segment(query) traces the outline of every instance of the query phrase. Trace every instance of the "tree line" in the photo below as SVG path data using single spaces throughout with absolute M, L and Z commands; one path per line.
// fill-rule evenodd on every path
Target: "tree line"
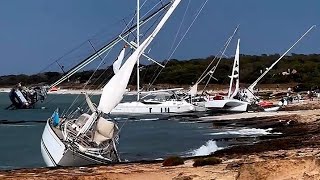
M 309 87 L 318 86 L 320 79 L 320 54 L 310 54 L 306 55 L 302 54 L 293 54 L 284 57 L 259 83 L 271 84 L 294 83 L 302 83 Z M 159 66 L 154 64 L 148 65 L 140 65 L 141 67 L 140 74 L 142 86 L 148 86 L 158 74 L 158 76 L 154 82 L 154 85 L 159 84 L 186 85 L 190 85 L 196 82 L 200 76 L 215 56 L 208 56 L 210 57 L 185 60 L 172 59 L 167 63 L 165 68 L 161 70 Z M 256 55 L 248 55 L 240 54 L 240 82 L 246 84 L 252 84 L 261 74 L 265 70 L 281 56 L 279 54 L 267 55 L 268 54 Z M 8 87 L 13 86 L 20 82 L 24 85 L 28 86 L 41 85 L 49 85 L 61 77 L 64 74 L 60 72 L 46 72 L 38 74 L 28 75 L 23 74 L 17 75 L 12 75 L 0 76 L 0 87 Z M 96 88 L 107 82 L 113 75 L 112 67 L 108 67 L 107 69 L 100 69 L 93 74 L 93 70 L 79 72 L 72 76 L 65 82 L 61 85 L 72 87 L 79 85 L 82 88 L 84 83 Z M 233 62 L 233 57 L 231 58 L 222 58 L 213 75 L 217 79 L 211 79 L 210 83 L 219 84 L 228 84 Z M 136 76 L 134 70 L 130 82 L 131 86 L 136 84 Z M 200 83 L 205 83 L 206 79 L 205 80 Z M 216 60 L 213 64 L 217 62 Z

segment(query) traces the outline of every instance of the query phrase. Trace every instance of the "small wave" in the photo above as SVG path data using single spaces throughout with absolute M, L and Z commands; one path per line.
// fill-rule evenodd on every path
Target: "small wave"
M 15 127 L 31 127 L 36 125 L 30 125 L 16 124 L 0 124 L 0 126 L 4 126 Z
M 196 124 L 198 122 L 196 121 L 181 121 L 178 123 L 185 124 Z
M 273 133 L 269 131 L 272 131 L 272 128 L 265 129 L 249 128 L 251 129 L 247 128 L 244 128 L 246 129 L 234 130 L 227 131 L 221 132 L 211 133 L 208 135 L 236 135 L 253 136 L 265 135 L 276 134 L 282 134 L 280 133 Z
M 191 150 L 191 155 L 194 156 L 202 156 L 209 155 L 214 152 L 220 149 L 222 149 L 217 146 L 216 141 L 210 140 L 208 141 L 207 141 L 205 145 L 203 145 L 197 149 L 196 149 L 192 151 Z
M 156 121 L 160 119 L 158 118 L 146 118 L 144 119 L 140 119 L 130 120 L 135 122 L 138 121 Z
M 162 158 L 157 158 L 154 160 L 165 160 Z

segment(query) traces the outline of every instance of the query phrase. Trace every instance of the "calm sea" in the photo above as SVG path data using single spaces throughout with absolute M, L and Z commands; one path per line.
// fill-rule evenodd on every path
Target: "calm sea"
M 164 158 L 170 155 L 190 156 L 193 155 L 204 155 L 229 145 L 229 142 L 219 141 L 219 140 L 227 137 L 243 135 L 242 130 L 236 130 L 214 129 L 211 123 L 195 123 L 189 120 L 196 120 L 196 117 L 177 117 L 155 116 L 137 116 L 131 117 L 127 116 L 115 117 L 119 124 L 119 127 L 123 126 L 120 135 L 120 143 L 119 150 L 121 158 L 124 161 L 155 159 Z M 22 110 L 4 110 L 10 103 L 7 93 L 0 93 L 0 137 L 1 141 L 0 146 L 0 169 L 8 169 L 34 167 L 41 167 L 45 166 L 40 151 L 40 141 L 43 129 L 47 118 L 51 116 L 54 110 L 59 107 L 61 112 L 68 108 L 77 95 L 49 95 L 45 103 L 40 103 L 36 109 Z M 124 100 L 133 99 L 134 97 L 127 96 Z M 92 98 L 96 101 L 99 97 L 97 96 Z M 73 108 L 77 108 L 76 104 Z M 254 133 L 250 135 L 256 136 Z

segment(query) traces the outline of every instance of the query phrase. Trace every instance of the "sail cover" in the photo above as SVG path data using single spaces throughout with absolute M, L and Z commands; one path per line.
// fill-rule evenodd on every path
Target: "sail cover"
M 117 59 L 113 64 L 113 69 L 115 75 L 119 70 L 120 68 L 125 55 L 125 46 L 121 51 Z
M 182 0 L 175 0 L 152 33 L 147 37 L 144 41 L 134 52 L 127 60 L 119 70 L 104 87 L 103 90 L 100 100 L 99 104 L 98 109 L 99 110 L 107 114 L 122 100 L 124 94 L 129 80 L 134 67 L 138 59 L 152 41 L 157 34 L 163 26 L 175 9 L 181 1 Z

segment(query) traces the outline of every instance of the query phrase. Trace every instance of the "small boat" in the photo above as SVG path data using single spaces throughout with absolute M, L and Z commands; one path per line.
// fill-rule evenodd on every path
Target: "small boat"
M 92 114 L 83 113 L 78 107 L 74 112 L 67 116 L 59 117 L 58 110 L 55 111 L 52 117 L 48 119 L 43 132 L 41 140 L 41 152 L 44 160 L 47 166 L 81 166 L 97 164 L 105 164 L 119 162 L 120 160 L 117 148 L 120 131 L 116 122 L 108 115 L 111 111 L 122 99 L 124 94 L 134 67 L 139 58 L 149 45 L 176 8 L 181 0 L 174 0 L 171 4 L 167 11 L 153 31 L 136 49 L 128 58 L 119 70 L 104 87 L 98 106 L 92 103 L 88 95 L 85 95 L 86 101 L 91 113 Z
M 265 101 L 261 101 L 257 104 L 261 107 L 262 110 L 263 108 L 263 111 L 270 112 L 278 111 L 280 108 L 280 106 L 276 105 L 275 106 L 273 102 Z

